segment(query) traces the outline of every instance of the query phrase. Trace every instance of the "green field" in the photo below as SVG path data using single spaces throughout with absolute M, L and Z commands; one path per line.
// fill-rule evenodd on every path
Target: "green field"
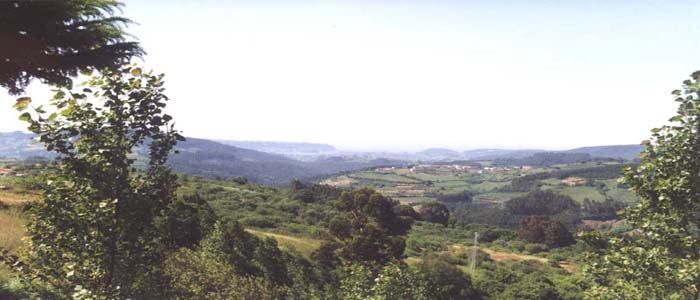
M 403 203 L 418 203 L 435 200 L 439 195 L 469 191 L 473 193 L 476 202 L 502 202 L 523 194 L 529 190 L 512 191 L 505 188 L 515 179 L 536 174 L 555 174 L 550 177 L 534 180 L 531 187 L 546 190 L 551 190 L 569 196 L 581 204 L 586 199 L 593 201 L 603 201 L 608 198 L 631 204 L 636 200 L 635 196 L 625 188 L 618 187 L 616 178 L 590 176 L 583 178 L 574 175 L 562 178 L 560 174 L 574 174 L 578 171 L 588 171 L 609 166 L 619 166 L 619 163 L 610 162 L 600 163 L 591 163 L 562 164 L 551 167 L 526 167 L 518 166 L 493 168 L 483 162 L 480 168 L 460 169 L 458 167 L 442 165 L 428 165 L 400 168 L 367 170 L 329 178 L 322 181 L 322 183 L 340 187 L 352 188 L 365 187 L 373 188 Z

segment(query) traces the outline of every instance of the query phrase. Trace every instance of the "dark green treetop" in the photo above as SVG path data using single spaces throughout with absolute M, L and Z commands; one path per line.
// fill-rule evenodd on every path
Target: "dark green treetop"
M 394 201 L 371 189 L 364 188 L 349 192 L 344 192 L 340 197 L 336 205 L 341 214 L 330 221 L 329 228 L 331 237 L 314 255 L 319 261 L 332 262 L 334 253 L 346 263 L 357 263 L 368 266 L 382 266 L 389 262 L 403 257 L 405 246 L 405 234 L 410 230 L 412 218 L 398 215 L 395 210 L 399 203 Z
M 106 68 L 115 68 L 144 53 L 138 43 L 129 40 L 123 28 L 132 21 L 114 14 L 123 4 L 114 0 L 88 0 L 40 1 L 13 0 L 0 2 L 0 86 L 8 89 L 11 94 L 21 94 L 34 77 L 48 84 L 66 86 L 72 83 L 71 78 L 83 71 L 91 71 Z

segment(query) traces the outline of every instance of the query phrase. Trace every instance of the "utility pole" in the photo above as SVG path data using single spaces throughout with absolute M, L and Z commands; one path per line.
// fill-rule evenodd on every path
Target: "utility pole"
M 474 239 L 474 243 L 472 255 L 471 264 L 471 268 L 470 268 L 472 273 L 475 272 L 476 262 L 476 258 L 478 246 L 478 232 L 475 232 Z

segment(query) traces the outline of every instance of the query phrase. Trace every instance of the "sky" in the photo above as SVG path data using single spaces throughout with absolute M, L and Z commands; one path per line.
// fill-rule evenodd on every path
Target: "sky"
M 677 109 L 670 93 L 695 70 L 700 69 L 700 1 L 278 1 L 148 1 L 126 0 L 123 14 L 138 23 L 126 29 L 141 42 L 147 53 L 142 62 L 145 68 L 165 73 L 167 93 L 172 100 L 167 109 L 186 136 L 221 139 L 328 143 L 345 150 L 413 151 L 431 147 L 443 147 L 461 150 L 480 148 L 518 148 L 565 149 L 583 146 L 638 143 L 650 136 L 649 130 L 666 122 Z M 16 119 L 16 112 L 8 108 L 14 101 L 4 101 L 8 107 L 0 110 L 0 131 L 21 130 L 25 126 Z M 28 92 L 34 99 L 47 97 L 46 88 L 34 83 Z

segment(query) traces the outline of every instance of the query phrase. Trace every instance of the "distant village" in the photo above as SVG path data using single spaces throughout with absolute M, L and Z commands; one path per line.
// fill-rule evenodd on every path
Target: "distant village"
M 6 168 L 0 168 L 0 177 L 4 177 L 15 176 L 21 177 L 25 175 L 16 172 L 15 170 Z M 0 186 L 0 190 L 5 190 L 9 189 L 7 186 L 1 185 Z
M 15 171 L 12 169 L 4 168 L 0 168 L 0 176 L 15 176 L 20 175 L 21 177 L 21 174 L 19 174 Z
M 454 164 L 450 165 L 440 164 L 421 164 L 419 165 L 415 165 L 408 169 L 410 173 L 415 173 L 429 171 L 445 171 L 472 172 L 480 174 L 486 172 L 509 172 L 515 170 L 529 170 L 534 167 L 526 165 L 522 166 L 500 167 L 479 167 L 471 165 L 466 165 Z M 383 173 L 391 173 L 400 168 L 401 167 L 384 167 L 375 169 L 376 172 Z

